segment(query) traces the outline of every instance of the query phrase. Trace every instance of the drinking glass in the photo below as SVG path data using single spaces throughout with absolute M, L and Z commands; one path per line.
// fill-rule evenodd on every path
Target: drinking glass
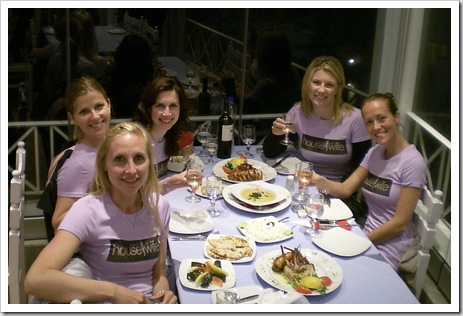
M 306 199 L 304 203 L 305 209 L 307 213 L 311 220 L 311 227 L 307 229 L 307 231 L 310 236 L 314 236 L 318 234 L 319 233 L 317 228 L 316 227 L 316 220 L 320 218 L 323 214 L 324 210 L 324 196 L 320 194 L 316 193 L 311 195 Z
M 221 211 L 217 210 L 215 207 L 217 197 L 221 194 L 222 184 L 222 183 L 221 179 L 215 176 L 210 176 L 206 178 L 206 193 L 209 198 L 210 198 L 210 202 L 211 206 L 207 210 L 209 214 L 213 217 L 217 217 L 221 215 Z
M 256 133 L 255 126 L 251 125 L 244 125 L 242 129 L 241 139 L 246 145 L 246 151 L 238 151 L 237 154 L 239 155 L 243 155 L 248 158 L 253 158 L 254 156 L 250 151 L 250 149 L 251 145 L 255 142 L 256 138 Z
M 299 192 L 293 195 L 293 201 L 300 203 L 302 203 L 308 198 L 307 189 L 313 175 L 313 165 L 311 162 L 303 161 L 295 164 L 295 177 L 298 181 Z
M 211 125 L 206 123 L 202 124 L 204 125 L 200 125 L 197 136 L 196 135 L 198 142 L 202 143 L 202 148 L 200 152 L 199 151 L 198 156 L 203 157 L 209 157 L 209 153 L 205 148 L 205 144 L 207 140 L 207 139 L 211 134 Z
M 202 178 L 203 176 L 201 170 L 201 165 L 192 163 L 188 168 L 185 176 L 187 184 L 190 186 L 191 191 L 191 195 L 185 198 L 186 201 L 192 203 L 196 203 L 198 202 L 202 199 L 195 194 L 196 190 L 202 183 Z
M 291 113 L 287 113 L 283 118 L 285 126 L 284 130 L 285 136 L 284 140 L 282 140 L 281 139 L 280 144 L 285 145 L 289 145 L 293 143 L 290 139 L 289 141 L 289 133 L 294 127 L 294 119 L 292 114 Z
M 216 151 L 217 153 L 218 145 L 218 138 L 215 134 L 211 134 L 207 139 L 205 144 L 205 148 L 209 154 L 209 158 L 207 162 L 207 164 L 212 165 L 216 162 L 213 160 L 213 156 Z

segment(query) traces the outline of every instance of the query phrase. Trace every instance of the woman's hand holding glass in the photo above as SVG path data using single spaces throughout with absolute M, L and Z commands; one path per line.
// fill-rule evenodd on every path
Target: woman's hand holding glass
M 202 183 L 202 178 L 203 176 L 201 170 L 201 165 L 192 163 L 188 168 L 185 176 L 187 184 L 189 185 L 192 193 L 191 196 L 186 197 L 185 199 L 186 201 L 192 203 L 196 203 L 198 202 L 202 199 L 195 194 L 196 190 Z
M 289 140 L 289 132 L 294 130 L 294 121 L 293 114 L 289 113 L 287 113 L 283 118 L 283 126 L 282 128 L 285 136 L 284 140 L 281 140 L 279 144 L 286 145 L 286 146 L 292 144 L 292 142 L 293 141 Z

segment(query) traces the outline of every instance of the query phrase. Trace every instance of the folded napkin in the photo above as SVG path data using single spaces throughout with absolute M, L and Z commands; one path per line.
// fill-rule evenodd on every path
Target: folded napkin
M 300 294 L 296 293 L 289 293 L 282 291 L 277 291 L 273 289 L 269 288 L 261 291 L 261 298 L 258 304 L 310 304 L 306 297 Z
M 349 220 L 340 220 L 336 221 L 336 222 L 338 226 L 347 230 L 352 230 L 352 226 L 351 225 L 348 221 Z M 337 226 L 327 227 L 321 227 L 320 228 L 319 223 L 318 219 L 315 223 L 315 227 L 320 230 L 326 230 L 332 228 Z

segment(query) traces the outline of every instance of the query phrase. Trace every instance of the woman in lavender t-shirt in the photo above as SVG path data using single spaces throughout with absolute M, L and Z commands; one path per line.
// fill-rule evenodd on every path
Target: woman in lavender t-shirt
M 345 182 L 341 183 L 328 180 L 322 176 L 315 174 L 312 181 L 320 190 L 325 190 L 330 194 L 337 197 L 345 197 L 361 187 L 368 206 L 369 210 L 364 230 L 367 236 L 377 247 L 388 263 L 397 271 L 401 260 L 407 250 L 412 246 L 413 238 L 412 219 L 416 205 L 420 197 L 423 187 L 426 183 L 426 165 L 423 158 L 414 145 L 409 144 L 398 128 L 400 117 L 393 95 L 388 93 L 384 94 L 379 93 L 367 97 L 363 103 L 362 114 L 367 130 L 377 145 L 370 149 L 361 164 Z

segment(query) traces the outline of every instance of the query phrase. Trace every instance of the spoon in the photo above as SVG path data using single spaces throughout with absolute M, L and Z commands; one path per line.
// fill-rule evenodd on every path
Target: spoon
M 266 223 L 267 226 L 271 227 L 275 227 L 275 222 L 270 222 Z M 289 216 L 283 218 L 279 220 L 277 221 L 280 222 L 281 222 L 285 220 L 289 219 Z

